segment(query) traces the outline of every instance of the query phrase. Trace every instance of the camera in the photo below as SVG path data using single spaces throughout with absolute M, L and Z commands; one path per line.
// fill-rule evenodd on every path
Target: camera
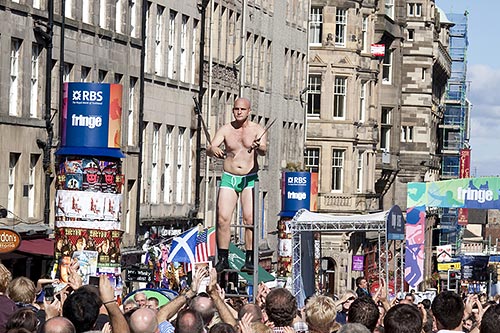
M 44 297 L 46 301 L 50 302 L 54 301 L 54 286 L 52 285 L 48 285 L 44 286 Z
M 89 276 L 89 285 L 92 285 L 96 287 L 99 287 L 99 277 L 97 276 Z

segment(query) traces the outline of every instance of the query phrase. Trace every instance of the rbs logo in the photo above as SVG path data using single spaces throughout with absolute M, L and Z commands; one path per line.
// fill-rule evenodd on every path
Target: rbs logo
M 103 100 L 102 91 L 84 91 L 74 90 L 72 96 L 73 101 L 76 102 L 102 102 Z
M 307 184 L 307 177 L 288 177 L 287 180 L 288 184 Z

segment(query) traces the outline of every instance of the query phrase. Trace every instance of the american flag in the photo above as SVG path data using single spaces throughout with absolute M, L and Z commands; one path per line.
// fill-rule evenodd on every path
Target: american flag
M 211 227 L 202 231 L 198 233 L 197 237 L 195 259 L 195 263 L 205 262 L 209 261 L 209 257 L 215 255 L 215 250 L 216 238 L 215 227 Z M 192 263 L 185 263 L 185 271 L 188 272 L 192 270 Z

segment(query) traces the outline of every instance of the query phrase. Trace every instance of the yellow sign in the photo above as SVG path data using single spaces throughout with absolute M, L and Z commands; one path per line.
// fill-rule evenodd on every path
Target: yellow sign
M 460 262 L 450 262 L 448 263 L 438 263 L 438 271 L 459 270 L 461 267 L 461 266 Z

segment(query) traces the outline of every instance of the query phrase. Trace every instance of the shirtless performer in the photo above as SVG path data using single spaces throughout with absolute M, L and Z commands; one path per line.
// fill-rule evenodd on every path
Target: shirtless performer
M 250 101 L 245 98 L 239 98 L 234 102 L 233 112 L 234 120 L 219 129 L 207 150 L 207 156 L 224 159 L 223 170 L 218 197 L 218 211 L 216 232 L 218 252 L 218 262 L 216 266 L 218 274 L 229 267 L 228 257 L 230 238 L 230 222 L 240 194 L 243 214 L 243 224 L 248 225 L 253 225 L 253 191 L 254 183 L 258 178 L 258 168 L 257 155 L 265 155 L 267 148 L 267 134 L 262 126 L 249 120 L 250 108 Z M 253 274 L 254 267 L 253 262 L 253 231 L 249 228 L 245 228 L 246 261 L 240 271 Z M 225 153 L 220 147 L 224 143 Z

